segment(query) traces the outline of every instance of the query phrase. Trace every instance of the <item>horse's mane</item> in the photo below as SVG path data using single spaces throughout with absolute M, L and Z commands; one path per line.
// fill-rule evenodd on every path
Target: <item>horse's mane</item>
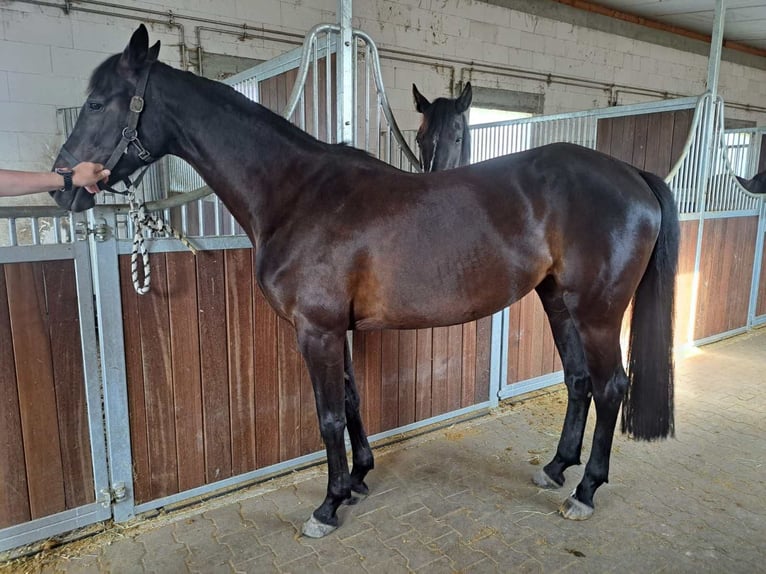
M 203 89 L 213 93 L 217 102 L 226 103 L 245 114 L 255 114 L 263 121 L 267 122 L 274 129 L 283 133 L 287 132 L 298 141 L 325 151 L 345 155 L 355 159 L 375 159 L 372 155 L 365 151 L 343 143 L 337 144 L 329 144 L 317 139 L 275 112 L 241 94 L 226 84 L 198 76 L 190 72 L 184 72 L 157 61 L 152 65 L 181 74 L 198 84 Z M 108 58 L 97 67 L 91 75 L 88 87 L 88 94 L 98 91 L 108 93 L 116 75 L 120 54 L 116 54 Z

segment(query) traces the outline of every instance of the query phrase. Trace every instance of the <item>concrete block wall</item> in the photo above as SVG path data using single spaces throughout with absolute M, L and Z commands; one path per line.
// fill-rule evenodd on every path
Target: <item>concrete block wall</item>
M 460 80 L 472 80 L 476 85 L 544 94 L 546 114 L 607 106 L 610 94 L 595 83 L 613 84 L 691 95 L 704 91 L 707 68 L 707 56 L 582 26 L 478 0 L 354 0 L 354 25 L 368 32 L 382 49 L 384 80 L 397 117 L 404 130 L 416 127 L 419 119 L 412 106 L 411 86 L 414 81 L 427 97 L 446 95 Z M 56 108 L 80 105 L 84 100 L 88 77 L 95 66 L 111 54 L 122 50 L 139 21 L 149 21 L 151 39 L 163 41 L 162 59 L 169 64 L 196 70 L 198 42 L 202 51 L 265 60 L 296 46 L 301 35 L 317 22 L 335 20 L 336 0 L 186 0 L 126 1 L 123 8 L 107 8 L 86 0 L 75 3 L 69 14 L 57 8 L 18 1 L 0 3 L 0 167 L 22 169 L 48 169 L 62 139 Z M 766 99 L 766 70 L 723 61 L 719 89 L 727 101 L 760 106 Z M 548 73 L 590 85 L 569 85 L 518 72 Z M 734 110 L 733 117 L 766 123 L 766 114 Z M 646 96 L 619 92 L 619 104 L 647 100 Z

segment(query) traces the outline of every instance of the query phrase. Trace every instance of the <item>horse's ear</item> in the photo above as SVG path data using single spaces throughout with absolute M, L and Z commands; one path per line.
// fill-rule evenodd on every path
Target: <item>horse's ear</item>
M 148 61 L 157 61 L 160 50 L 161 44 L 159 40 L 149 49 L 148 56 Z
M 415 84 L 413 83 L 412 87 L 415 105 L 416 110 L 420 113 L 424 114 L 431 104 L 418 90 Z
M 133 34 L 128 45 L 123 52 L 120 61 L 120 65 L 128 69 L 137 69 L 143 66 L 147 59 L 149 51 L 149 42 L 148 31 L 142 23 Z
M 472 98 L 472 88 L 470 82 L 467 82 L 462 90 L 461 94 L 458 98 L 455 103 L 456 109 L 458 113 L 463 113 L 468 110 L 471 104 Z

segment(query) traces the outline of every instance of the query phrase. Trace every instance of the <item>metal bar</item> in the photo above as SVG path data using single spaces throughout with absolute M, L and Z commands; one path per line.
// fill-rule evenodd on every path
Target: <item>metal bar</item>
M 505 399 L 527 393 L 564 382 L 564 372 L 562 370 L 537 377 L 505 386 L 500 394 L 500 399 Z
M 499 396 L 502 386 L 501 375 L 503 364 L 504 347 L 507 348 L 504 330 L 504 312 L 500 311 L 492 315 L 490 342 L 490 361 L 489 400 L 494 407 L 498 404 Z
M 371 54 L 371 61 L 373 68 L 373 74 L 379 98 L 379 102 L 390 129 L 397 141 L 404 151 L 412 166 L 416 167 L 416 171 L 421 171 L 420 163 L 406 142 L 400 130 L 389 105 L 383 84 L 379 61 L 379 57 L 376 45 L 370 36 L 359 30 L 354 30 L 353 35 L 363 41 L 369 46 Z
M 338 23 L 340 28 L 339 41 L 336 52 L 336 142 L 348 144 L 353 142 L 353 114 L 354 93 L 352 64 L 353 66 L 352 45 L 353 36 L 352 21 L 352 0 L 337 0 L 337 11 Z
M 311 29 L 307 35 L 301 53 L 301 62 L 296 80 L 288 102 L 283 111 L 283 117 L 290 117 L 292 114 L 298 101 L 299 95 L 303 89 L 308 72 L 308 68 L 312 49 L 312 44 L 317 41 L 318 34 L 323 32 L 327 34 L 326 50 L 325 55 L 328 66 L 328 81 L 329 79 L 329 67 L 331 59 L 330 56 L 332 51 L 331 36 L 331 31 L 340 32 L 338 24 L 319 24 Z
M 748 326 L 752 327 L 755 321 L 757 308 L 759 303 L 758 299 L 761 275 L 762 274 L 764 242 L 766 234 L 766 201 L 761 197 L 760 214 L 757 230 L 755 254 L 751 287 L 748 308 Z
M 726 0 L 716 0 L 714 17 L 708 65 L 707 85 L 707 89 L 715 98 L 717 94 L 720 66 L 725 24 Z
M 313 99 L 313 134 L 317 139 L 319 136 L 319 99 L 318 76 L 318 53 L 317 42 L 313 41 L 312 79 L 313 89 L 312 93 Z
M 331 36 L 329 32 L 327 32 L 325 59 L 325 95 L 326 99 L 325 106 L 326 119 L 325 117 L 326 140 L 331 143 L 333 141 L 332 130 L 332 117 L 331 64 L 331 56 L 330 52 L 331 42 Z
M 369 60 L 370 56 L 370 49 L 368 45 L 365 45 L 365 59 L 364 57 L 365 67 L 364 94 L 364 150 L 369 152 L 370 137 L 370 64 Z
M 82 349 L 83 373 L 86 395 L 88 426 L 94 485 L 95 499 L 99 500 L 99 494 L 110 489 L 107 462 L 106 446 L 104 440 L 105 433 L 102 400 L 102 382 L 100 376 L 98 353 L 98 343 L 95 325 L 96 314 L 93 302 L 93 293 L 92 272 L 89 247 L 87 242 L 78 242 L 73 244 L 79 320 Z
M 0 248 L 0 264 L 25 262 L 30 261 L 59 260 L 72 259 L 74 256 L 74 243 L 61 243 L 63 244 L 37 245 L 17 245 Z
M 133 476 L 125 356 L 122 314 L 122 307 L 117 246 L 118 242 L 113 236 L 102 242 L 93 242 L 91 246 L 94 291 L 98 313 L 98 332 L 101 356 L 107 451 L 110 464 L 109 468 L 111 484 L 125 484 L 125 498 L 113 504 L 114 521 L 121 522 L 128 520 L 134 516 Z M 103 218 L 112 228 L 116 223 L 114 213 L 105 208 L 96 208 L 89 216 Z
M 214 198 L 214 215 L 215 221 L 214 228 L 216 237 L 221 235 L 221 205 L 220 200 L 217 195 Z
M 108 520 L 111 516 L 110 508 L 104 508 L 100 503 L 91 503 L 86 505 L 41 518 L 35 519 L 25 523 L 5 528 L 0 530 L 0 553 L 25 545 L 69 532 L 98 522 Z
M 709 344 L 744 333 L 748 331 L 748 326 L 743 326 L 727 331 L 723 333 L 716 334 L 702 339 L 694 340 L 693 343 L 694 346 L 701 346 Z
M 39 226 L 39 218 L 33 217 L 31 219 L 31 223 L 32 245 L 40 245 Z

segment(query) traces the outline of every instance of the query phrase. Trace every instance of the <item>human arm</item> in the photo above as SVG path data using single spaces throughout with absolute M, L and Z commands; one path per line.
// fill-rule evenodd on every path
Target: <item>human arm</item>
M 0 170 L 0 196 L 11 196 L 26 195 L 59 189 L 64 186 L 64 177 L 56 172 L 32 172 L 9 170 Z M 105 170 L 103 165 L 89 162 L 83 162 L 72 168 L 73 187 L 84 187 L 91 193 L 98 192 L 98 182 L 107 180 L 110 173 L 109 170 Z

